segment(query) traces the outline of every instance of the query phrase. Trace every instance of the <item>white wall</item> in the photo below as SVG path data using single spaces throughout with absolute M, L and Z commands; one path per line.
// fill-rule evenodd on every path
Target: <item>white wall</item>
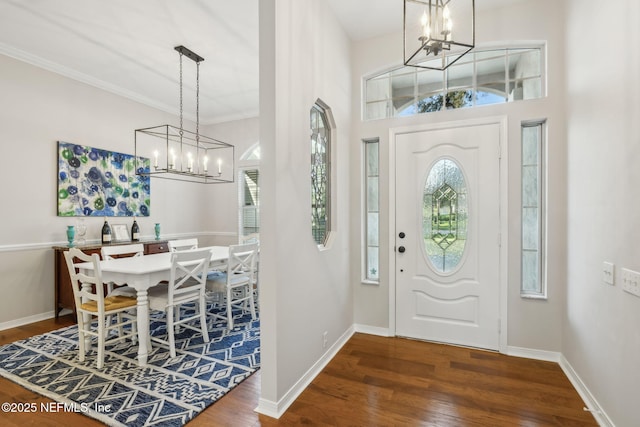
M 351 114 L 351 95 L 348 39 L 323 0 L 262 0 L 260 4 L 260 112 L 260 136 L 262 156 L 261 175 L 261 294 L 262 374 L 261 407 L 279 411 L 286 405 L 287 394 L 323 356 L 322 333 L 327 330 L 329 347 L 352 326 L 352 292 L 349 282 L 349 192 L 348 181 Z M 332 188 L 336 196 L 334 215 L 335 238 L 329 250 L 320 251 L 311 236 L 310 183 L 310 110 L 318 97 L 331 107 L 337 128 L 333 157 Z
M 506 116 L 508 120 L 508 171 L 504 171 L 509 182 L 508 197 L 508 218 L 509 234 L 506 241 L 509 249 L 508 264 L 508 307 L 502 307 L 502 312 L 508 315 L 508 346 L 558 352 L 561 348 L 561 327 L 565 303 L 565 219 L 566 199 L 565 179 L 566 153 L 564 131 L 563 14 L 561 2 L 546 0 L 519 2 L 509 7 L 477 13 L 476 46 L 501 44 L 508 42 L 547 41 L 548 68 L 547 72 L 548 98 L 506 104 L 423 114 L 418 116 L 361 122 L 353 128 L 351 152 L 352 161 L 351 192 L 360 195 L 362 179 L 361 144 L 362 139 L 380 138 L 380 201 L 381 205 L 380 244 L 380 285 L 361 284 L 360 271 L 354 262 L 351 278 L 354 287 L 355 323 L 385 331 L 389 326 L 389 267 L 387 257 L 395 242 L 389 240 L 389 232 L 395 225 L 388 222 L 389 190 L 389 129 L 402 126 L 440 123 L 481 117 Z M 519 293 L 520 279 L 520 127 L 523 120 L 546 119 L 548 127 L 549 158 L 548 221 L 548 300 L 539 301 L 521 298 Z M 352 49 L 353 87 L 360 88 L 363 76 L 402 65 L 402 34 L 392 34 L 354 44 Z M 354 197 L 352 201 L 352 238 L 351 255 L 354 260 L 360 260 L 362 233 L 361 215 L 362 209 L 360 198 Z M 354 118 L 361 118 L 361 90 L 353 90 L 352 113 Z
M 567 39 L 566 50 L 568 173 L 568 285 L 567 308 L 563 334 L 563 353 L 616 426 L 640 426 L 638 399 L 640 395 L 640 298 L 625 293 L 621 287 L 621 267 L 640 271 L 640 197 L 640 131 L 637 124 L 640 113 L 640 4 L 634 0 L 612 0 L 604 8 L 602 2 L 594 0 L 572 0 L 567 3 Z M 602 283 L 602 264 L 605 260 L 614 263 L 616 283 L 613 287 Z
M 243 184 L 238 180 L 238 171 L 239 159 L 250 147 L 259 142 L 259 118 L 256 117 L 206 126 L 203 130 L 206 135 L 234 145 L 235 149 L 235 158 L 236 174 L 234 183 L 203 185 L 202 203 L 199 207 L 205 216 L 202 222 L 208 236 L 202 236 L 200 240 L 202 244 L 225 245 L 238 243 L 238 187 Z

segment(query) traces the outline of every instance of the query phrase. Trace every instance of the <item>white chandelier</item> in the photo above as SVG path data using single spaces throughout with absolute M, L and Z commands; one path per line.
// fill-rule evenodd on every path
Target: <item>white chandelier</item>
M 444 70 L 470 51 L 475 46 L 475 0 L 404 0 L 404 65 L 436 70 Z

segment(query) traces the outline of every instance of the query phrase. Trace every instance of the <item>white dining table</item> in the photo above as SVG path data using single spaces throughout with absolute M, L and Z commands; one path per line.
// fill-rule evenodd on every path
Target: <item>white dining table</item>
M 100 261 L 100 267 L 103 283 L 113 283 L 120 285 L 127 285 L 136 290 L 137 296 L 138 364 L 144 367 L 147 363 L 149 349 L 149 320 L 148 289 L 170 279 L 171 263 L 171 252 L 146 255 L 139 257 L 126 257 Z M 210 265 L 211 269 L 224 265 L 229 255 L 229 247 L 225 246 L 198 247 L 198 249 L 211 249 L 212 253 Z M 87 272 L 93 271 L 93 264 L 88 262 L 75 265 L 82 271 Z

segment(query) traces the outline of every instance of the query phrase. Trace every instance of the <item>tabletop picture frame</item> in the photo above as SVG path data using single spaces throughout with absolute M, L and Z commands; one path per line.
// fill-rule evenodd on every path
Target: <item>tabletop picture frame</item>
M 119 242 L 130 241 L 130 238 L 127 225 L 125 224 L 115 224 L 112 226 L 114 238 L 115 242 Z

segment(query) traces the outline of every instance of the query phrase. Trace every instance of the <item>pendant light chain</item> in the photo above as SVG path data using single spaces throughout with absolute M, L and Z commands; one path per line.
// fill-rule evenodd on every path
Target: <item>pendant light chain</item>
M 180 127 L 179 131 L 181 148 L 182 148 L 183 128 L 183 54 L 181 51 L 179 55 L 180 60 L 179 65 L 179 93 L 180 123 Z
M 196 65 L 197 72 L 196 75 L 196 137 L 195 135 L 196 141 L 196 150 L 200 149 L 199 148 L 199 79 L 199 72 L 200 62 L 197 62 Z

